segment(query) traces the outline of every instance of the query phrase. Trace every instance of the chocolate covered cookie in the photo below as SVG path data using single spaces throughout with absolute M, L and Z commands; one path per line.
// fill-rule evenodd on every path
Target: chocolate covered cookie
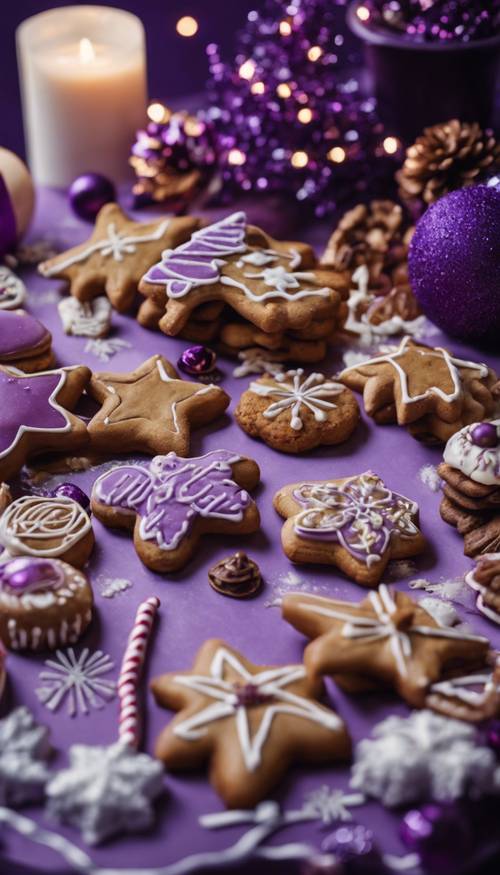
M 255 595 L 262 586 L 262 577 L 258 565 L 243 552 L 239 551 L 233 555 L 221 560 L 209 569 L 208 576 L 210 584 L 215 591 L 223 595 L 235 598 L 246 598 Z

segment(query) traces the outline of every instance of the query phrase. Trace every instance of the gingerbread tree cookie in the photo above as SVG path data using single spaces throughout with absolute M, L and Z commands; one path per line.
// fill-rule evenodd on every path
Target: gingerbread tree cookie
M 286 520 L 282 530 L 282 543 L 285 554 L 294 562 L 337 565 L 345 574 L 362 585 L 370 587 L 378 584 L 390 559 L 409 557 L 421 553 L 426 543 L 418 527 L 418 504 L 390 490 L 378 476 L 369 471 L 357 476 L 335 480 L 301 482 L 284 486 L 274 497 L 274 507 Z
M 486 638 L 439 625 L 432 616 L 403 592 L 392 592 L 383 584 L 377 591 L 372 592 L 359 604 L 302 593 L 292 593 L 285 596 L 282 602 L 283 617 L 302 633 L 314 640 L 306 648 L 304 656 L 305 665 L 312 674 L 331 675 L 341 687 L 349 691 L 371 689 L 373 684 L 392 687 L 409 705 L 424 708 L 428 691 L 450 664 L 459 664 L 465 670 L 485 666 L 490 644 Z
M 127 217 L 118 204 L 112 203 L 103 206 L 97 217 L 93 233 L 87 241 L 52 258 L 39 265 L 39 271 L 45 277 L 66 280 L 70 285 L 71 294 L 82 301 L 89 301 L 105 292 L 114 307 L 123 313 L 132 306 L 141 276 L 160 256 L 163 250 L 180 245 L 199 225 L 199 220 L 190 217 L 167 219 L 147 224 L 133 221 Z
M 202 385 L 179 379 L 176 369 L 162 356 L 156 355 L 146 361 L 134 371 L 129 373 L 94 373 L 87 392 L 102 405 L 88 425 L 92 448 L 101 453 L 116 449 L 120 452 L 145 452 L 153 455 L 172 451 L 179 455 L 187 455 L 189 451 L 190 428 L 198 427 L 211 421 L 222 414 L 230 403 L 230 398 L 224 390 L 212 384 Z
M 276 241 L 259 229 L 246 224 L 246 213 L 238 212 L 212 225 L 194 232 L 188 242 L 164 252 L 161 261 L 147 271 L 140 283 L 140 291 L 146 296 L 166 303 L 166 310 L 159 327 L 167 334 L 176 335 L 181 331 L 195 308 L 208 301 L 223 301 L 256 326 L 267 333 L 304 327 L 314 320 L 334 317 L 342 298 L 347 294 L 346 283 L 347 277 L 332 269 L 318 267 L 312 248 L 306 244 Z
M 259 512 L 247 490 L 254 488 L 259 480 L 260 472 L 255 462 L 226 450 L 217 450 L 198 458 L 182 459 L 172 452 L 164 456 L 157 456 L 147 465 L 121 465 L 103 474 L 94 483 L 91 505 L 94 515 L 107 526 L 133 530 L 135 547 L 140 559 L 153 571 L 172 572 L 182 568 L 195 553 L 199 537 L 206 533 L 227 534 L 248 534 L 256 531 L 260 524 Z
M 396 422 L 402 426 L 408 426 L 410 433 L 419 439 L 431 442 L 444 442 L 463 426 L 488 416 L 494 409 L 493 387 L 498 383 L 495 373 L 485 365 L 464 360 L 453 356 L 446 349 L 429 347 L 404 337 L 399 346 L 392 351 L 343 370 L 339 376 L 340 381 L 352 389 L 362 391 L 366 412 L 380 424 Z
M 347 759 L 350 755 L 350 739 L 345 725 L 336 713 L 319 703 L 323 685 L 319 679 L 309 677 L 302 665 L 272 667 L 255 665 L 222 641 L 210 639 L 200 648 L 191 671 L 163 675 L 152 682 L 152 691 L 159 705 L 179 712 L 157 739 L 156 754 L 171 770 L 197 769 L 208 762 L 211 783 L 228 807 L 250 808 L 266 797 L 294 762 L 318 764 Z

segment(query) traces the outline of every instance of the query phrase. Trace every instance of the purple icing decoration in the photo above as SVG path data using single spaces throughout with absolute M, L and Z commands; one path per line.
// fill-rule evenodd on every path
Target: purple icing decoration
M 65 378 L 65 371 L 54 371 L 20 377 L 0 370 L 0 457 L 6 455 L 18 441 L 24 431 L 66 431 L 70 427 L 68 419 L 55 400 L 59 388 L 63 385 Z
M 212 284 L 219 280 L 221 263 L 218 259 L 245 251 L 246 217 L 243 212 L 237 212 L 217 223 L 194 232 L 190 240 L 173 250 L 165 250 L 162 261 L 153 266 L 144 277 L 145 282 L 165 285 L 168 297 L 182 297 L 197 286 Z
M 251 500 L 248 493 L 231 480 L 231 464 L 239 460 L 240 456 L 225 450 L 217 450 L 197 458 L 183 459 L 172 452 L 166 455 L 155 457 L 148 466 L 122 465 L 104 474 L 94 484 L 93 496 L 98 501 L 112 507 L 135 511 L 141 517 L 140 536 L 143 540 L 154 540 L 163 550 L 174 550 L 191 529 L 197 516 L 218 518 L 236 522 L 240 521 Z
M 412 501 L 387 489 L 381 480 L 373 474 L 365 473 L 340 486 L 331 483 L 319 484 L 302 484 L 293 494 L 294 499 L 307 508 L 299 514 L 295 522 L 295 530 L 298 535 L 310 539 L 324 539 L 337 541 L 357 559 L 369 565 L 380 560 L 388 545 L 393 531 L 409 536 L 416 534 L 417 530 L 410 516 L 416 513 L 417 507 Z
M 40 344 L 48 335 L 47 329 L 34 317 L 26 313 L 21 313 L 5 311 L 0 311 L 0 355 L 4 356 L 11 354 L 18 353 Z
M 0 588 L 7 588 L 20 593 L 27 592 L 32 592 L 42 589 L 59 587 L 64 579 L 64 574 L 56 563 L 48 559 L 40 559 L 28 557 L 18 557 L 0 566 Z
M 490 423 L 485 422 L 477 425 L 471 430 L 470 435 L 473 444 L 483 448 L 493 448 L 497 446 L 498 442 L 498 434 L 496 426 Z
M 238 705 L 245 708 L 262 705 L 272 700 L 272 696 L 261 691 L 258 686 L 250 682 L 245 684 L 233 684 L 233 690 L 236 696 Z
M 50 496 L 57 497 L 66 497 L 71 499 L 78 503 L 86 510 L 90 507 L 90 498 L 76 485 L 69 482 L 60 484 L 50 492 Z
M 208 347 L 201 345 L 195 345 L 185 350 L 179 358 L 177 363 L 180 370 L 190 375 L 197 375 L 210 373 L 215 368 L 217 356 L 215 352 Z

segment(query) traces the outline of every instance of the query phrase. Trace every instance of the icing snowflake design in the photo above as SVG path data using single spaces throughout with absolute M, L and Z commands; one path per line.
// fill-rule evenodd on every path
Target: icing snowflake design
M 401 537 L 409 537 L 419 534 L 414 520 L 419 508 L 413 501 L 389 490 L 380 478 L 369 471 L 340 485 L 333 483 L 303 484 L 292 494 L 295 500 L 307 508 L 295 517 L 295 531 L 299 536 L 335 540 L 357 559 L 369 565 L 379 562 L 388 548 L 392 534 L 396 532 Z
M 50 711 L 56 711 L 66 699 L 68 713 L 72 718 L 80 713 L 88 714 L 91 709 L 101 709 L 106 702 L 115 697 L 116 684 L 101 677 L 113 669 L 114 665 L 110 657 L 99 650 L 90 655 L 88 647 L 77 657 L 72 647 L 65 652 L 60 650 L 56 652 L 57 659 L 49 659 L 45 661 L 46 670 L 40 671 L 39 678 L 44 684 L 36 690 L 37 697 Z
M 15 805 L 38 800 L 43 796 L 44 787 L 49 777 L 47 762 L 50 754 L 49 733 L 48 729 L 36 723 L 32 714 L 26 707 L 19 707 L 10 713 L 8 717 L 0 721 L 0 805 Z
M 49 816 L 60 822 L 69 824 L 80 829 L 85 843 L 95 845 L 117 832 L 140 832 L 152 825 L 154 814 L 152 802 L 163 790 L 163 765 L 146 754 L 140 754 L 128 745 L 118 742 L 108 746 L 73 745 L 69 750 L 70 766 L 55 775 L 47 786 L 47 811 Z
M 304 802 L 302 811 L 326 825 L 329 825 L 338 821 L 343 822 L 350 821 L 354 818 L 349 808 L 361 805 L 366 801 L 362 793 L 346 793 L 340 789 L 333 789 L 327 785 L 323 785 L 308 794 Z
M 373 617 L 367 616 L 365 607 L 360 610 L 354 605 L 348 609 L 343 602 L 338 610 L 310 602 L 301 604 L 302 608 L 317 614 L 346 622 L 341 632 L 343 638 L 355 640 L 365 640 L 369 643 L 379 642 L 385 639 L 389 641 L 390 647 L 398 673 L 403 677 L 409 675 L 408 660 L 412 657 L 413 649 L 412 636 L 443 638 L 453 638 L 458 640 L 485 641 L 483 637 L 470 634 L 447 627 L 435 627 L 419 625 L 413 625 L 410 618 L 402 628 L 398 623 L 397 606 L 388 587 L 383 583 L 377 591 L 371 591 L 368 596 L 373 612 Z M 309 600 L 314 598 L 313 594 L 308 594 Z
M 343 385 L 325 379 L 324 375 L 315 372 L 304 378 L 303 368 L 276 375 L 275 382 L 280 385 L 268 385 L 255 382 L 250 383 L 249 390 L 260 396 L 270 398 L 276 398 L 263 413 L 264 417 L 274 420 L 281 412 L 290 410 L 290 425 L 293 430 L 302 430 L 303 424 L 300 414 L 300 410 L 303 405 L 312 412 L 316 422 L 323 422 L 327 419 L 328 411 L 337 408 L 335 404 L 327 399 L 342 393 L 346 389 Z
M 451 801 L 466 795 L 477 797 L 494 791 L 500 784 L 495 754 L 491 749 L 479 745 L 477 731 L 468 724 L 423 710 L 404 718 L 392 716 L 379 723 L 372 732 L 372 738 L 363 740 L 357 745 L 352 772 L 351 787 L 379 800 L 387 807 L 398 806 L 422 799 L 433 799 L 439 801 Z
M 270 374 L 272 377 L 283 373 L 283 365 L 278 362 L 272 362 L 265 358 L 265 354 L 260 349 L 255 348 L 246 350 L 238 352 L 238 359 L 242 362 L 233 369 L 233 377 L 239 378 L 254 374 Z
M 21 279 L 12 271 L 4 265 L 0 265 L 0 309 L 14 309 L 20 306 L 24 303 L 27 294 L 25 285 Z
M 199 711 L 176 725 L 174 729 L 174 734 L 187 741 L 196 741 L 204 736 L 207 724 L 229 717 L 234 717 L 243 760 L 248 771 L 253 771 L 260 765 L 262 750 L 268 737 L 275 715 L 286 714 L 306 719 L 335 730 L 341 728 L 341 721 L 335 714 L 319 707 L 313 702 L 288 691 L 285 687 L 305 677 L 305 669 L 302 665 L 288 666 L 265 670 L 257 674 L 250 673 L 238 659 L 224 648 L 219 648 L 214 656 L 207 676 L 197 675 L 175 676 L 175 682 L 208 698 L 212 701 Z M 265 706 L 260 724 L 252 737 L 247 712 L 254 705 Z M 224 679 L 224 670 L 227 663 L 242 679 L 235 684 Z
M 191 529 L 197 517 L 224 519 L 233 522 L 240 522 L 251 500 L 250 495 L 231 479 L 232 471 L 231 465 L 238 461 L 240 457 L 228 451 L 220 450 L 211 452 L 202 457 L 186 459 L 178 457 L 174 452 L 154 457 L 148 468 L 137 465 L 124 465 L 107 472 L 96 481 L 93 493 L 97 500 L 109 506 L 135 511 L 141 518 L 139 534 L 142 540 L 154 540 L 161 549 L 174 550 Z
M 107 362 L 117 353 L 126 349 L 131 348 L 131 344 L 124 340 L 117 338 L 96 338 L 88 341 L 84 347 L 84 351 L 90 353 L 103 362 Z

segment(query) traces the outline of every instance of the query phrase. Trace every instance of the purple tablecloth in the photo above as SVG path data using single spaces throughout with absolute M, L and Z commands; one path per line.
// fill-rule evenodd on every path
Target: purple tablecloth
M 268 604 L 290 584 L 290 572 L 299 586 L 317 593 L 358 601 L 366 592 L 330 567 L 293 567 L 284 555 L 280 543 L 281 520 L 271 506 L 275 490 L 293 480 L 348 476 L 372 468 L 394 489 L 416 500 L 420 504 L 422 528 L 429 541 L 427 551 L 415 560 L 415 573 L 396 582 L 404 590 L 412 577 L 425 577 L 435 581 L 461 576 L 472 564 L 463 555 L 462 539 L 439 518 L 439 496 L 423 483 L 419 473 L 422 466 L 439 464 L 441 450 L 425 448 L 398 427 L 378 427 L 366 416 L 350 441 L 337 448 L 325 448 L 297 457 L 282 455 L 251 439 L 236 425 L 231 413 L 249 380 L 232 377 L 234 362 L 220 360 L 224 386 L 233 401 L 225 418 L 193 434 L 191 449 L 193 456 L 224 446 L 258 460 L 263 478 L 256 496 L 263 519 L 260 533 L 244 538 L 204 537 L 194 560 L 181 572 L 165 578 L 150 572 L 139 562 L 128 535 L 110 531 L 94 520 L 96 546 L 87 570 L 95 588 L 96 618 L 77 648 L 101 649 L 114 659 L 116 672 L 138 603 L 149 594 L 158 594 L 162 603 L 143 685 L 144 748 L 151 752 L 155 738 L 171 716 L 155 704 L 147 688 L 147 679 L 167 671 L 189 667 L 198 646 L 210 636 L 221 637 L 260 664 L 300 662 L 305 640 Z M 146 837 L 121 837 L 90 853 L 98 865 L 120 869 L 164 866 L 192 853 L 227 847 L 243 834 L 247 826 L 208 831 L 198 824 L 198 816 L 223 809 L 204 774 L 165 776 L 166 796 L 158 807 L 157 825 Z M 112 336 L 132 345 L 116 354 L 106 366 L 84 348 L 86 340 L 63 335 L 56 307 L 58 284 L 25 272 L 29 292 L 27 308 L 51 329 L 59 365 L 84 363 L 97 370 L 131 370 L 154 353 L 161 353 L 174 363 L 187 343 L 142 329 L 132 317 L 114 315 Z M 87 714 L 71 718 L 63 706 L 53 714 L 36 697 L 43 657 L 10 654 L 8 659 L 9 689 L 1 711 L 23 703 L 32 709 L 38 720 L 49 726 L 55 751 L 54 767 L 64 766 L 71 743 L 111 743 L 117 736 L 117 700 Z M 207 570 L 217 559 L 241 547 L 259 563 L 266 583 L 257 599 L 242 602 L 221 597 L 208 586 Z M 50 238 L 61 248 L 84 240 L 90 229 L 70 214 L 64 194 L 41 192 L 31 239 Z M 349 697 L 330 686 L 331 702 L 348 724 L 354 743 L 368 735 L 372 726 L 387 714 L 407 714 L 405 706 L 392 695 Z M 301 808 L 306 794 L 323 785 L 347 789 L 349 768 L 292 770 L 275 795 L 287 810 Z M 53 874 L 68 870 L 57 855 L 7 830 L 1 834 L 4 856 Z M 396 854 L 404 853 L 397 832 L 400 815 L 388 813 L 379 805 L 371 802 L 355 810 L 355 819 L 373 829 L 382 850 Z M 300 840 L 319 847 L 326 831 L 314 823 L 281 830 L 270 842 L 276 844 Z M 499 630 L 472 611 L 461 613 L 474 629 L 500 644 Z M 109 578 L 127 578 L 133 585 L 113 598 L 101 597 L 103 582 Z M 72 480 L 89 493 L 97 472 L 92 470 L 58 479 Z M 450 347 L 464 358 L 495 360 L 455 341 Z M 31 808 L 24 812 L 52 830 L 41 809 Z M 76 844 L 82 843 L 73 829 L 57 830 Z M 337 370 L 342 360 L 333 352 L 327 370 Z M 431 341 L 442 342 L 439 334 Z

